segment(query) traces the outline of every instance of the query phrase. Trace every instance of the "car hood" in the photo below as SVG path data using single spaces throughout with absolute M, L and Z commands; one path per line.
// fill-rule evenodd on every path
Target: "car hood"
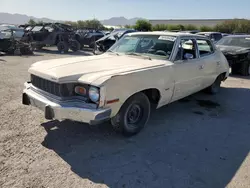
M 250 51 L 250 48 L 246 48 L 237 46 L 228 46 L 220 45 L 216 45 L 216 46 L 219 50 L 225 54 L 237 54 L 248 53 L 246 52 Z
M 137 71 L 143 69 L 151 67 L 156 67 L 161 66 L 166 64 L 166 61 L 160 60 L 150 60 L 146 58 L 129 56 L 125 55 L 118 55 L 106 53 L 104 54 L 95 56 L 75 57 L 66 58 L 49 60 L 41 61 L 33 64 L 29 69 L 29 73 L 39 76 L 45 79 L 60 83 L 75 82 L 90 83 L 88 84 L 98 85 L 103 83 L 104 81 L 112 76 L 122 74 L 133 71 Z M 99 81 L 94 83 L 92 82 L 99 80 Z M 167 62 L 170 64 L 172 62 Z

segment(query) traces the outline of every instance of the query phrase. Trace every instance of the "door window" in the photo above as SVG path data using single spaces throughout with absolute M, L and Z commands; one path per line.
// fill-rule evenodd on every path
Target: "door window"
M 178 50 L 175 60 L 182 60 L 193 59 L 197 58 L 196 48 L 195 41 L 196 40 L 190 39 L 181 39 Z
M 200 55 L 200 57 L 206 56 L 212 54 L 214 51 L 213 46 L 209 40 L 203 39 L 197 39 L 198 50 Z

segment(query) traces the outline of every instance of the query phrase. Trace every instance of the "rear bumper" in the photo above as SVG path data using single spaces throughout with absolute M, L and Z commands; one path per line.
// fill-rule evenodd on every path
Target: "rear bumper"
M 31 84 L 26 82 L 25 85 L 25 89 L 23 90 L 22 103 L 25 105 L 30 105 L 38 108 L 44 112 L 45 118 L 50 120 L 55 119 L 59 120 L 70 119 L 70 120 L 82 122 L 87 123 L 92 125 L 97 124 L 99 124 L 109 119 L 111 114 L 111 109 L 107 108 L 108 109 L 95 109 L 84 107 L 79 107 L 76 102 L 63 102 L 59 102 L 56 100 L 54 100 L 49 97 L 42 95 L 31 88 Z M 84 103 L 83 105 L 80 106 L 84 106 Z

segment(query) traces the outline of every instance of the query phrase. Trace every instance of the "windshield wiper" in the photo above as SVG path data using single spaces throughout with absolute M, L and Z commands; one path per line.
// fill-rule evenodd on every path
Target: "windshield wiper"
M 144 57 L 150 60 L 152 60 L 150 57 L 142 54 L 133 52 L 128 52 L 130 53 L 126 53 L 126 55 L 131 55 Z

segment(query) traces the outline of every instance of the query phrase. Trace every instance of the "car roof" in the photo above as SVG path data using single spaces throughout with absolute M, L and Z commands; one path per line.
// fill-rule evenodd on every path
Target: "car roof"
M 250 37 L 250 35 L 231 35 L 227 36 L 224 37 L 228 37 L 229 38 L 230 37 L 236 38 L 240 37 L 238 38 Z
M 199 32 L 196 34 L 222 34 L 219 32 Z
M 158 31 L 157 31 L 152 31 L 154 32 L 135 32 L 127 34 L 130 36 L 137 35 L 159 35 L 168 36 L 183 37 L 192 37 L 203 38 L 207 39 L 207 37 L 206 36 L 202 36 L 200 35 L 187 33 L 175 32 Z

